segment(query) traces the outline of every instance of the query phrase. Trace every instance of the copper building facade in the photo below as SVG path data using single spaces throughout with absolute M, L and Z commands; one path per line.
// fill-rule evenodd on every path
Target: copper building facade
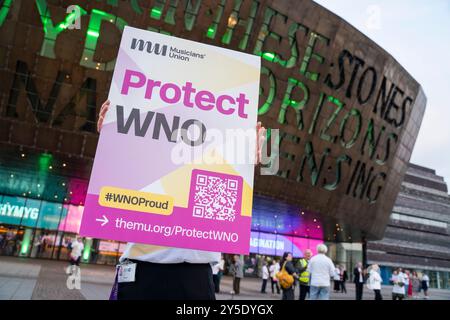
M 0 113 L 1 183 L 2 203 L 24 210 L 35 200 L 34 206 L 61 205 L 58 221 L 63 221 L 73 207 L 82 206 L 98 137 L 95 126 L 100 105 L 106 99 L 122 30 L 125 25 L 151 30 L 261 56 L 262 64 L 259 118 L 267 128 L 281 130 L 278 139 L 280 156 L 278 173 L 272 176 L 255 175 L 255 200 L 257 209 L 264 213 L 264 203 L 282 203 L 290 207 L 272 216 L 254 215 L 253 232 L 268 232 L 335 242 L 359 242 L 382 237 L 407 167 L 425 110 L 426 98 L 420 86 L 393 57 L 342 19 L 310 0 L 204 0 L 104 1 L 2 0 L 0 10 Z M 59 225 L 53 234 L 62 244 L 65 234 L 75 231 Z M 30 230 L 28 237 L 31 244 L 39 235 Z M 302 214 L 306 222 L 299 226 L 294 224 Z M 21 215 L 19 225 L 27 228 Z M 20 252 L 29 255 L 29 250 L 18 248 Z M 0 215 L 0 223 L 9 224 Z M 8 233 L 8 227 L 2 226 L 3 233 Z M 275 137 L 269 129 L 269 137 Z

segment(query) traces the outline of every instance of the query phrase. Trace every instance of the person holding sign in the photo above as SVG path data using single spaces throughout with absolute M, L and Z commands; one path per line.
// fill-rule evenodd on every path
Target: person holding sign
M 167 247 L 133 243 L 128 243 L 127 247 L 120 259 L 121 267 L 118 273 L 122 280 L 117 282 L 117 299 L 122 300 L 150 299 L 205 300 L 215 300 L 215 293 L 211 267 L 210 263 L 219 263 L 222 255 L 218 252 Z M 262 146 L 265 140 L 265 129 L 259 121 L 256 128 L 257 132 L 257 141 L 256 164 L 261 161 Z M 97 128 L 99 132 L 102 128 L 104 118 L 110 106 L 110 101 L 108 100 L 101 106 Z

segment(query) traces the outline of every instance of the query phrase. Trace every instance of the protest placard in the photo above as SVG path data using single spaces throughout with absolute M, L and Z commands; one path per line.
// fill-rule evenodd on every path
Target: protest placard
M 99 140 L 88 190 L 80 232 L 83 236 L 183 248 L 246 254 L 249 250 L 253 187 L 257 111 L 259 94 L 260 58 L 252 55 L 135 28 L 125 27 L 122 37 L 109 94 L 111 105 L 104 121 Z

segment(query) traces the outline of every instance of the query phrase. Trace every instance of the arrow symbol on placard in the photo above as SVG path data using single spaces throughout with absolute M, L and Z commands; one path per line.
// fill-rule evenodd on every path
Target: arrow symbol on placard
M 104 222 L 100 225 L 103 226 L 109 222 L 109 221 L 105 215 L 103 215 L 103 219 L 96 219 L 96 221 L 102 222 Z

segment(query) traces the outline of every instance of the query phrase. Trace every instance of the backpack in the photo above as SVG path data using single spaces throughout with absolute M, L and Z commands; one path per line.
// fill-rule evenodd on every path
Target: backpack
M 294 281 L 294 277 L 287 272 L 285 268 L 285 266 L 287 262 L 286 261 L 283 265 L 282 270 L 276 274 L 276 278 L 277 278 L 280 284 L 280 285 L 283 289 L 287 289 L 291 287 L 293 285 Z

